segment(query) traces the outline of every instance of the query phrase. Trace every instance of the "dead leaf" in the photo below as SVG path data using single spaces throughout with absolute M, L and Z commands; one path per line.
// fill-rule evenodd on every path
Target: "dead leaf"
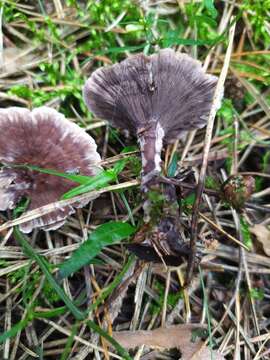
M 167 349 L 176 348 L 180 350 L 182 354 L 181 360 L 207 360 L 211 359 L 211 350 L 207 347 L 204 346 L 204 342 L 198 337 L 194 338 L 194 331 L 201 331 L 206 329 L 206 327 L 199 324 L 185 324 L 181 325 L 176 325 L 165 328 L 160 328 L 153 330 L 124 331 L 118 332 L 114 332 L 113 335 L 116 341 L 120 343 L 125 349 L 132 349 L 137 347 L 143 345 L 153 348 L 158 348 L 162 350 Z M 214 360 L 224 360 L 223 356 L 215 351 L 212 352 Z
M 25 66 L 33 61 L 34 61 L 34 56 L 32 55 L 28 49 L 22 49 L 15 47 L 10 47 L 3 49 L 2 56 L 0 59 L 0 72 L 14 73 L 18 71 L 21 71 Z
M 251 233 L 253 233 L 256 237 L 256 238 L 260 243 L 263 247 L 263 249 L 266 255 L 269 256 L 270 256 L 270 231 L 265 225 L 261 224 L 257 224 L 250 228 Z

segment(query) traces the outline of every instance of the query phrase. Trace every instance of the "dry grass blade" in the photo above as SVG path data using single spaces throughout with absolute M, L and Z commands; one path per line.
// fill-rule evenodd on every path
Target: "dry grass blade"
M 35 219 L 41 216 L 49 213 L 54 211 L 54 210 L 67 205 L 70 205 L 78 201 L 82 201 L 85 199 L 93 200 L 101 194 L 111 191 L 129 188 L 140 184 L 138 180 L 133 180 L 128 182 L 120 184 L 109 186 L 101 190 L 94 191 L 81 195 L 76 196 L 71 199 L 63 200 L 53 203 L 44 206 L 31 211 L 27 212 L 18 218 L 14 220 L 9 221 L 4 224 L 0 226 L 0 232 L 5 230 L 9 228 L 26 222 L 30 220 Z
M 223 94 L 224 89 L 224 85 L 230 62 L 231 55 L 233 46 L 233 42 L 236 23 L 233 24 L 234 19 L 232 17 L 231 21 L 232 25 L 230 29 L 229 36 L 229 41 L 222 69 L 219 78 L 215 91 L 213 101 L 208 120 L 205 137 L 205 141 L 203 151 L 203 156 L 201 168 L 196 193 L 196 198 L 193 209 L 191 228 L 191 233 L 190 246 L 191 250 L 189 258 L 189 265 L 186 279 L 186 283 L 189 284 L 193 273 L 194 265 L 194 259 L 196 251 L 196 245 L 198 230 L 198 220 L 200 203 L 201 203 L 208 162 L 208 157 L 210 149 L 215 118 L 217 110 L 220 106 L 220 104 Z
M 203 213 L 199 212 L 199 216 L 208 223 L 214 228 L 218 231 L 237 244 L 242 247 L 249 251 L 249 250 L 248 246 L 241 242 L 231 235 L 225 231 L 206 216 Z

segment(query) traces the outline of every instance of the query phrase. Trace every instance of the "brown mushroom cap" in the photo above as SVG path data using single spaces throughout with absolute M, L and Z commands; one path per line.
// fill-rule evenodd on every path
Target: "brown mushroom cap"
M 164 141 L 169 143 L 180 137 L 184 131 L 200 128 L 205 126 L 210 109 L 217 78 L 204 72 L 199 62 L 185 54 L 177 53 L 171 49 L 165 49 L 156 54 L 147 57 L 143 54 L 132 56 L 118 64 L 96 70 L 87 81 L 84 88 L 84 98 L 88 107 L 96 116 L 109 121 L 115 126 L 136 133 L 150 124 L 158 123 L 164 132 Z
M 32 111 L 22 108 L 13 107 L 6 109 L 0 109 L 0 161 L 4 166 L 0 171 L 0 210 L 12 209 L 22 197 L 30 197 L 29 211 L 56 201 L 66 192 L 76 185 L 74 182 L 60 177 L 16 167 L 11 165 L 31 165 L 46 169 L 52 169 L 64 173 L 71 173 L 77 170 L 83 175 L 94 176 L 100 171 L 100 157 L 96 150 L 96 144 L 92 137 L 77 125 L 69 121 L 61 114 L 55 110 L 45 107 L 36 108 Z M 64 222 L 66 217 L 75 211 L 73 207 L 83 207 L 85 203 L 79 203 L 72 206 L 67 206 L 20 225 L 21 230 L 27 233 L 37 227 L 41 227 L 47 230 L 59 228 Z

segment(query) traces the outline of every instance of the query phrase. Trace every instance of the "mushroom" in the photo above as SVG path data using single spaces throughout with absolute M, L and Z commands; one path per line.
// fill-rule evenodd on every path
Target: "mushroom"
M 154 220 L 157 226 L 152 232 L 158 230 L 159 234 L 169 234 L 172 239 L 179 236 L 179 230 L 176 224 L 177 211 L 169 205 L 177 202 L 175 190 L 171 185 L 164 185 L 165 189 L 161 190 L 158 178 L 161 172 L 161 154 L 163 143 L 171 143 L 182 137 L 186 131 L 201 128 L 206 125 L 211 106 L 217 78 L 204 72 L 200 63 L 186 54 L 178 53 L 171 49 L 163 49 L 157 54 L 147 56 L 140 54 L 130 57 L 118 64 L 96 70 L 86 82 L 83 92 L 85 101 L 89 109 L 98 117 L 109 121 L 113 126 L 130 131 L 137 136 L 141 152 L 142 160 L 141 189 L 145 198 L 144 204 L 145 222 L 150 224 L 153 219 L 153 201 L 149 195 L 154 191 L 157 198 L 159 193 L 163 192 L 166 201 L 162 205 L 162 211 L 166 213 L 163 220 Z M 164 252 L 169 251 L 163 248 Z
M 0 109 L 0 162 L 4 165 L 0 171 L 0 210 L 13 209 L 23 196 L 30 199 L 28 210 L 33 210 L 58 200 L 66 192 L 76 185 L 73 181 L 60 177 L 32 170 L 20 165 L 30 165 L 46 169 L 50 169 L 69 174 L 75 171 L 79 171 L 81 175 L 94 176 L 100 171 L 100 157 L 96 150 L 97 147 L 93 138 L 77 125 L 69 121 L 61 114 L 55 110 L 47 107 L 36 108 L 32 111 L 17 107 Z M 45 230 L 56 229 L 63 225 L 67 216 L 75 212 L 74 208 L 85 206 L 84 202 L 66 206 L 20 225 L 21 232 L 29 233 L 35 228 L 41 227 Z

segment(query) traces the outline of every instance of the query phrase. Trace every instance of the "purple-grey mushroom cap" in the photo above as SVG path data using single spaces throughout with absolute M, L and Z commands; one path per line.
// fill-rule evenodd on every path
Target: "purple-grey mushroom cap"
M 98 117 L 109 121 L 113 126 L 127 130 L 137 135 L 142 155 L 142 190 L 147 191 L 145 184 L 161 171 L 161 153 L 163 142 L 170 143 L 181 137 L 187 131 L 204 127 L 207 122 L 217 81 L 216 77 L 205 73 L 200 62 L 185 54 L 177 53 L 171 49 L 163 49 L 156 54 L 149 56 L 139 54 L 128 58 L 120 63 L 107 67 L 103 67 L 93 72 L 84 87 L 83 93 L 85 101 L 89 109 Z
M 116 127 L 129 130 L 136 134 L 141 131 L 151 123 L 158 123 L 164 133 L 164 141 L 170 143 L 180 137 L 186 131 L 204 127 L 211 107 L 213 96 L 217 81 L 216 77 L 205 73 L 200 62 L 183 53 L 177 53 L 171 49 L 163 49 L 156 54 L 149 56 L 139 54 L 128 58 L 120 63 L 107 67 L 100 68 L 94 72 L 86 82 L 83 93 L 85 101 L 89 109 L 98 117 L 109 121 Z
M 77 125 L 68 120 L 56 110 L 46 107 L 37 108 L 32 111 L 24 108 L 13 107 L 5 109 L 0 109 L 0 162 L 4 165 L 0 171 L 0 210 L 13 209 L 22 197 L 27 197 L 31 200 L 27 210 L 33 210 L 48 204 L 60 200 L 61 196 L 77 184 L 64 178 L 18 167 L 11 167 L 15 165 L 32 165 L 40 168 L 56 170 L 62 173 L 70 173 L 77 171 L 86 176 L 95 176 L 100 170 L 100 157 L 96 150 L 97 146 L 93 138 Z M 41 227 L 46 230 L 58 229 L 65 221 L 66 217 L 75 212 L 74 208 L 83 206 L 89 201 L 61 207 L 54 211 L 20 225 L 22 232 L 29 233 L 35 228 Z

